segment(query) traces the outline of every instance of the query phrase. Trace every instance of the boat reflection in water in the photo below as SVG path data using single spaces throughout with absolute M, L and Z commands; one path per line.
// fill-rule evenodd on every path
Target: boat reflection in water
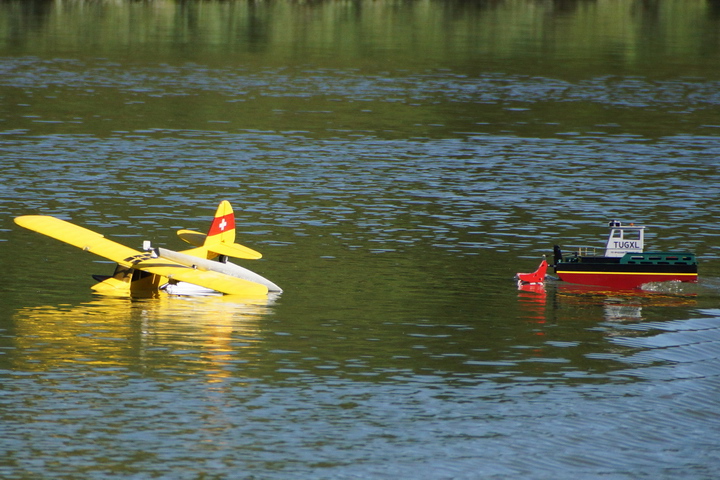
M 253 347 L 259 340 L 258 320 L 272 311 L 273 298 L 253 300 L 231 296 L 191 297 L 162 297 L 138 300 L 123 298 L 101 297 L 86 303 L 70 306 L 44 306 L 20 309 L 15 314 L 17 355 L 14 359 L 14 368 L 20 371 L 45 371 L 72 367 L 76 363 L 91 364 L 98 369 L 112 371 L 141 368 L 143 374 L 163 373 L 204 374 L 211 381 L 227 376 L 233 364 L 250 362 L 254 358 Z
M 555 286 L 556 293 L 554 298 L 557 304 L 563 307 L 574 306 L 578 308 L 596 306 L 603 306 L 603 320 L 615 322 L 637 322 L 643 320 L 643 307 L 690 307 L 697 304 L 696 293 L 683 293 L 675 282 L 663 282 L 663 284 L 655 284 L 653 289 L 617 290 L 604 287 L 567 284 L 559 284 Z
M 546 322 L 547 314 L 546 315 L 547 293 L 545 283 L 524 284 L 520 283 L 517 285 L 518 291 L 518 299 L 520 306 L 524 318 L 537 323 L 542 324 Z
M 558 317 L 558 311 L 584 309 L 589 309 L 589 318 L 597 317 L 597 320 L 617 322 L 637 322 L 643 320 L 643 307 L 692 307 L 697 305 L 697 295 L 694 289 L 678 282 L 662 282 L 644 285 L 642 289 L 621 290 L 598 286 L 569 284 L 551 281 L 544 284 L 518 285 L 518 301 L 524 317 L 544 324 L 548 316 Z M 602 317 L 597 315 L 596 307 L 602 307 Z M 551 311 L 547 311 L 548 297 L 550 301 Z

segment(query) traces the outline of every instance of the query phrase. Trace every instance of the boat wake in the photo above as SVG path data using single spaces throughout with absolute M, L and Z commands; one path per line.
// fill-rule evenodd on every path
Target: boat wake
M 684 295 L 697 293 L 697 286 L 689 287 L 690 284 L 678 281 L 668 281 L 664 282 L 651 282 L 640 285 L 640 289 L 646 292 L 674 295 Z
M 667 295 L 689 296 L 715 297 L 720 296 L 720 278 L 716 277 L 704 277 L 696 283 L 692 283 L 676 281 L 656 282 L 652 282 L 646 283 L 641 286 L 641 290 L 644 292 Z

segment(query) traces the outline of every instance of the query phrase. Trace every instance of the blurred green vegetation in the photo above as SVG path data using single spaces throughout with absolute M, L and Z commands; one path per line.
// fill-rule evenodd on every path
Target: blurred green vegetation
M 631 72 L 652 63 L 659 75 L 699 75 L 720 60 L 720 2 L 713 0 L 462 0 L 190 1 L 59 0 L 55 1 L 10 0 L 0 2 L 0 55 L 86 56 L 174 62 L 184 60 L 207 64 L 237 62 L 273 65 L 307 63 L 322 66 L 350 66 L 375 69 L 390 68 L 444 67 L 473 72 L 501 69 L 506 72 L 541 72 L 549 67 L 572 75 L 573 71 Z

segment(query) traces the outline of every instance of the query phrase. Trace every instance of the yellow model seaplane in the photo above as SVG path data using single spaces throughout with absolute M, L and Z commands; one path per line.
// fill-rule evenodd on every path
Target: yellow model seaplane
M 235 217 L 229 201 L 222 201 L 219 205 L 207 235 L 202 233 L 189 230 L 178 230 L 178 237 L 196 247 L 179 252 L 161 248 L 152 248 L 149 241 L 143 242 L 144 253 L 107 239 L 103 235 L 52 216 L 32 215 L 16 217 L 14 222 L 23 227 L 54 238 L 116 262 L 116 268 L 112 276 L 92 276 L 99 282 L 91 288 L 98 293 L 108 295 L 143 295 L 160 292 L 176 295 L 232 294 L 256 297 L 282 291 L 276 284 L 249 270 L 228 261 L 228 257 L 247 259 L 260 259 L 262 254 L 235 242 Z

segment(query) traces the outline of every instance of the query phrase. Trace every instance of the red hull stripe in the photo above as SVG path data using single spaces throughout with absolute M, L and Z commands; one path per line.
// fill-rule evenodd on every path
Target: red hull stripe
M 215 217 L 211 225 L 208 235 L 209 236 L 217 235 L 235 229 L 235 224 L 234 213 L 219 217 Z
M 557 271 L 556 273 L 561 280 L 572 283 L 588 285 L 608 286 L 618 288 L 636 288 L 646 283 L 668 281 L 697 282 L 697 273 L 644 273 L 622 272 L 599 272 Z

